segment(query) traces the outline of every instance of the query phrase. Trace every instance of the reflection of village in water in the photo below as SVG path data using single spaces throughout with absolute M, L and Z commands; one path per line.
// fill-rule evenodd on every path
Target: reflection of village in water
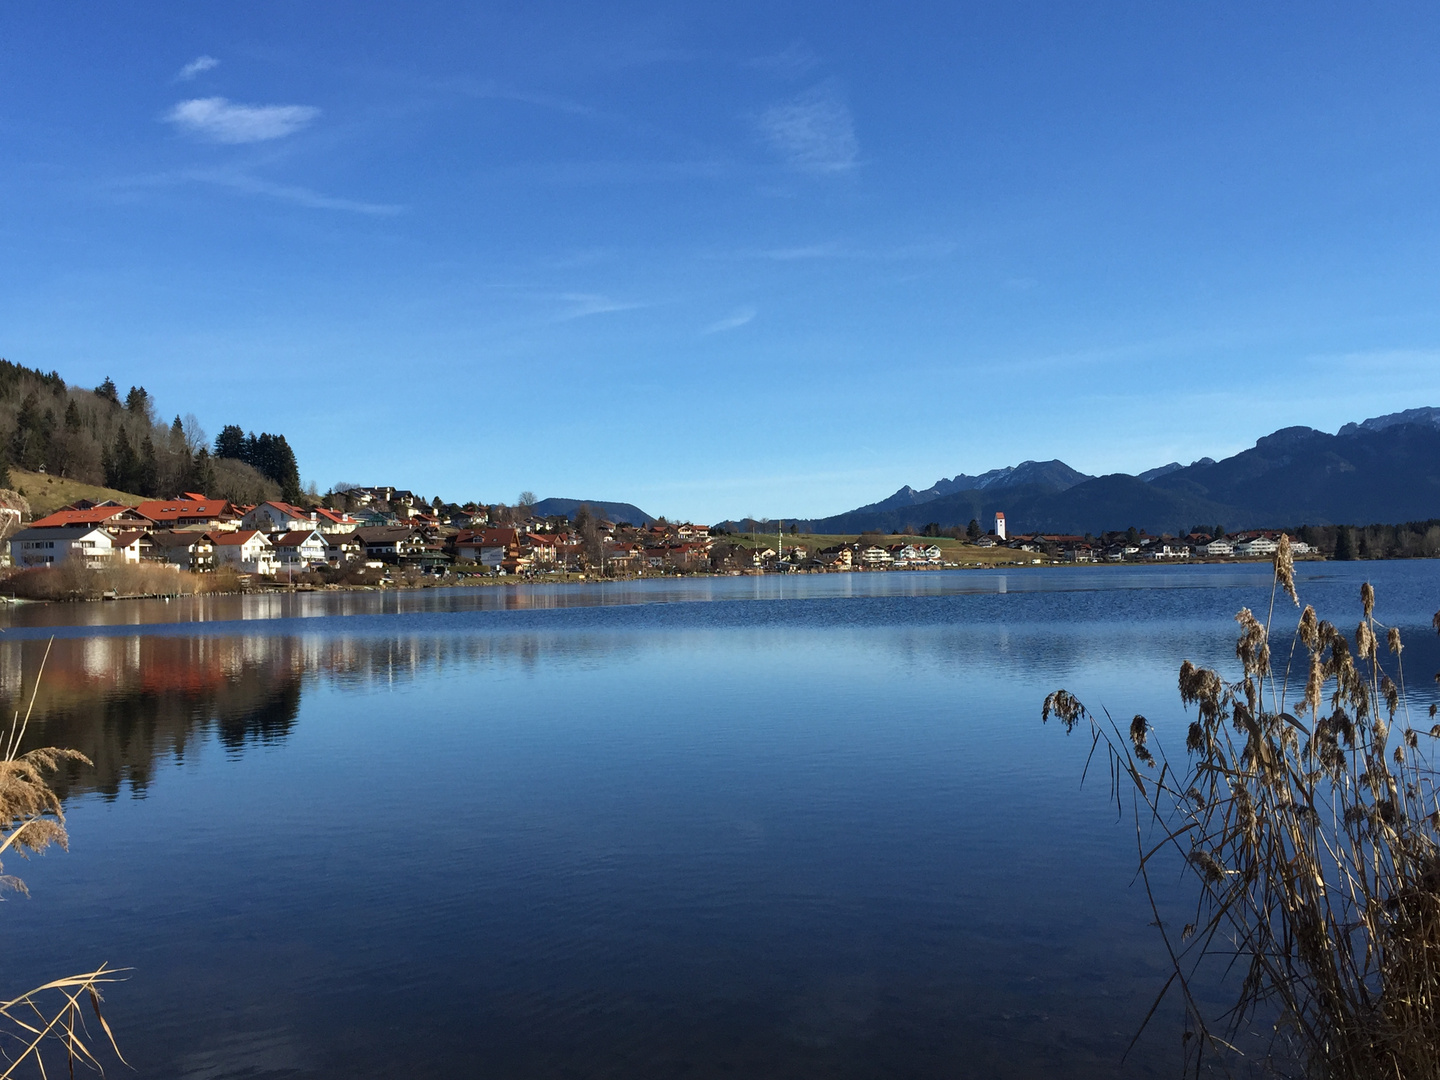
M 78 749 L 94 762 L 95 768 L 74 767 L 57 785 L 64 796 L 93 790 L 112 797 L 128 786 L 136 794 L 146 790 L 158 762 L 180 759 L 211 737 L 231 753 L 250 745 L 284 740 L 296 722 L 304 683 L 322 680 L 343 688 L 363 689 L 403 681 L 456 664 L 470 666 L 488 661 L 532 662 L 543 648 L 539 635 L 341 637 L 337 635 L 194 636 L 167 634 L 57 638 L 50 646 L 23 749 L 49 745 Z M 48 645 L 45 639 L 0 641 L 0 706 L 10 715 L 24 712 Z

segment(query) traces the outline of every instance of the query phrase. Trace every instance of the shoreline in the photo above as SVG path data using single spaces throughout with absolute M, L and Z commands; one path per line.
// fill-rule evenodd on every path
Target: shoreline
M 561 585 L 580 586 L 695 579 L 723 579 L 740 577 L 775 578 L 869 574 L 927 574 L 945 572 L 1005 571 L 1125 567 L 1174 569 L 1185 566 L 1237 566 L 1254 567 L 1273 564 L 1272 558 L 1221 558 L 1102 562 L 1021 560 L 942 565 L 937 567 L 879 568 L 836 570 L 799 570 L 784 572 L 761 570 L 630 575 L 598 577 L 586 574 L 508 575 L 501 576 L 475 575 L 453 580 L 448 577 L 431 578 L 415 584 L 402 584 L 386 580 L 380 585 L 327 583 L 322 584 L 263 581 L 239 590 L 200 590 L 189 592 L 86 596 L 46 599 L 0 596 L 0 604 L 13 605 L 88 603 L 140 600 L 170 601 L 208 596 L 228 596 L 329 593 L 408 593 L 440 588 L 482 588 Z M 1296 564 L 1328 563 L 1334 561 L 1323 557 L 1296 558 Z M 1353 562 L 1409 562 L 1417 559 L 1366 559 Z

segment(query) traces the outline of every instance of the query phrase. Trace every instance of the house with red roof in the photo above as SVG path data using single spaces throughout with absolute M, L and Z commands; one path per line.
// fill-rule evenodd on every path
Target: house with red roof
M 268 533 L 293 531 L 301 529 L 315 529 L 318 524 L 315 513 L 281 501 L 270 501 L 258 505 L 242 516 L 241 529 L 257 529 Z
M 360 520 L 345 512 L 331 510 L 320 506 L 314 512 L 317 527 L 322 534 L 332 535 L 352 532 L 361 525 Z
M 243 530 L 219 532 L 211 535 L 216 566 L 229 566 L 242 573 L 272 575 L 278 572 L 279 564 L 272 544 L 265 534 L 257 530 Z
M 149 500 L 140 503 L 136 511 L 159 527 L 167 529 L 202 528 L 237 528 L 240 518 L 228 501 L 221 499 L 209 499 L 188 492 L 183 498 L 171 500 Z
M 81 509 L 68 509 L 56 511 L 33 522 L 29 528 L 35 529 L 54 528 L 69 528 L 85 526 L 123 529 L 148 526 L 152 522 L 130 507 L 110 504 Z

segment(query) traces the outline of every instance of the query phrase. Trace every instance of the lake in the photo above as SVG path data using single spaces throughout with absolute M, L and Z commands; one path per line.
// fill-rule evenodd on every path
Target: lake
M 133 970 L 109 995 L 107 1014 L 138 1077 L 935 1077 L 1174 1076 L 1179 1060 L 1179 1012 L 1167 1007 L 1121 1061 L 1167 971 L 1144 891 L 1133 883 L 1136 831 L 1110 801 L 1103 768 L 1080 785 L 1089 739 L 1039 722 L 1043 696 L 1061 686 L 1125 719 L 1144 712 L 1178 753 L 1184 744 L 1175 673 L 1185 657 L 1233 673 L 1236 609 L 1269 607 L 1268 565 L 862 574 L 19 606 L 0 611 L 0 696 L 11 711 L 29 692 L 53 634 L 28 744 L 75 746 L 96 762 L 63 778 L 72 850 L 8 863 L 33 893 L 4 903 L 5 993 L 106 961 Z M 1376 583 L 1377 617 L 1405 631 L 1413 708 L 1433 702 L 1440 563 L 1302 564 L 1300 595 L 1344 630 L 1358 622 L 1360 581 Z M 1281 597 L 1275 624 L 1293 626 L 1297 611 Z

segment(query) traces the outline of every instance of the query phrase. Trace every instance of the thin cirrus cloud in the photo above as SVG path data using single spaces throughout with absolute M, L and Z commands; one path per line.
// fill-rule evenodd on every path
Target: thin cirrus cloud
M 208 55 L 201 55 L 181 68 L 176 77 L 176 81 L 190 81 L 200 74 L 218 66 L 221 61 Z
M 748 62 L 747 66 L 763 71 L 781 78 L 798 79 L 808 74 L 819 66 L 820 60 L 812 50 L 802 42 L 797 41 L 780 52 L 758 57 Z
M 402 213 L 405 207 L 329 196 L 304 187 L 274 183 L 241 173 L 192 171 L 182 175 L 183 180 L 212 184 L 245 194 L 267 197 L 314 209 L 333 210 L 370 215 L 388 216 Z
M 832 81 L 826 81 L 789 100 L 770 107 L 758 117 L 758 126 L 761 134 L 777 154 L 792 167 L 805 172 L 821 174 L 838 174 L 854 169 L 858 161 L 859 150 L 852 115 L 837 87 Z
M 558 321 L 567 321 L 599 315 L 633 310 L 649 306 L 645 303 L 616 300 L 601 294 L 581 293 L 571 293 L 561 296 L 568 306 L 558 317 Z
M 721 333 L 740 328 L 748 324 L 756 317 L 757 311 L 752 307 L 746 307 L 737 310 L 735 313 L 708 326 L 702 330 L 702 335 L 709 335 Z
M 234 103 L 222 97 L 192 99 L 178 103 L 163 118 L 183 131 L 216 142 L 228 144 L 241 144 L 267 141 L 285 137 L 302 129 L 320 115 L 320 109 L 311 106 L 291 105 L 258 106 Z

